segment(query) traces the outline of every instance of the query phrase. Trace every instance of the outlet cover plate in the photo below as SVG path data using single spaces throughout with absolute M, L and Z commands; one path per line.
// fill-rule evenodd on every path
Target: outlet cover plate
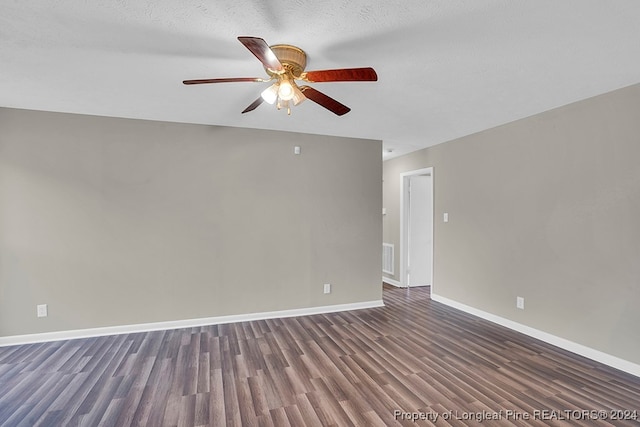
M 47 317 L 48 315 L 48 309 L 47 304 L 39 304 L 41 305 L 37 305 L 37 317 Z
M 519 297 L 519 295 L 516 299 L 516 306 L 519 310 L 520 309 L 524 310 L 525 306 L 525 302 L 524 297 Z

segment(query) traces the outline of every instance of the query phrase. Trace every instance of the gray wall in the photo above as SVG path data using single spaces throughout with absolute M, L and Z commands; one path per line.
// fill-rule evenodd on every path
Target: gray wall
M 639 84 L 384 162 L 383 205 L 388 213 L 384 219 L 383 241 L 399 245 L 399 173 L 433 166 L 435 199 L 434 268 L 434 292 L 441 296 L 635 363 L 640 363 L 640 101 Z M 525 311 L 515 309 L 516 296 L 525 297 Z M 449 212 L 449 223 L 442 223 L 443 212 Z
M 293 309 L 381 300 L 381 142 L 278 132 L 153 122 L 7 109 L 0 109 L 0 336 Z M 49 318 L 36 318 L 36 304 L 49 304 Z M 323 294 L 323 283 L 333 283 L 332 294 Z M 294 144 L 303 147 L 300 157 L 293 154 Z

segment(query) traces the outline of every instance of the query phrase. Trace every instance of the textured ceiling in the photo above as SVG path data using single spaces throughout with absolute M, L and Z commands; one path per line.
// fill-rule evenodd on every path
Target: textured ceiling
M 640 82 L 640 3 L 636 0 L 334 0 L 321 2 L 309 0 L 188 0 L 184 1 L 152 0 L 4 0 L 0 2 L 0 106 L 110 116 L 291 131 L 377 139 L 382 139 L 385 150 L 394 149 L 388 158 L 463 136 L 592 96 Z M 308 70 L 372 66 L 378 71 L 379 82 L 319 83 L 311 85 L 352 108 L 350 113 L 340 118 L 309 101 L 293 109 L 290 117 L 266 103 L 251 113 L 239 114 L 269 84 L 265 83 L 237 83 L 191 86 L 181 85 L 183 79 L 266 76 L 260 62 L 235 38 L 240 35 L 262 37 L 270 44 L 287 43 L 301 47 L 308 53 Z

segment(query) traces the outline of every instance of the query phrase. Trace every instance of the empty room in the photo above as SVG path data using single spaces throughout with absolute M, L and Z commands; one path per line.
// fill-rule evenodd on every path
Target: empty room
M 174 2 L 12 0 L 0 2 L 0 426 L 455 426 L 640 425 L 640 25 L 640 4 L 632 0 L 596 1 L 280 1 L 237 0 Z

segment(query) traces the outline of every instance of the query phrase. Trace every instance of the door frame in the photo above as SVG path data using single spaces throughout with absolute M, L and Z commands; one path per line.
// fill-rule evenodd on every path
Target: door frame
M 431 291 L 433 291 L 434 249 L 434 238 L 435 218 L 434 213 L 435 209 L 434 200 L 434 174 L 433 167 L 429 167 L 406 172 L 400 173 L 400 285 L 403 287 L 408 287 L 407 272 L 408 252 L 409 204 L 410 198 L 406 196 L 409 190 L 409 178 L 412 176 L 427 175 L 431 176 L 431 186 L 430 190 L 432 211 L 431 212 L 432 221 L 431 222 L 431 246 L 430 250 L 431 258 L 431 276 L 430 280 L 431 286 Z

